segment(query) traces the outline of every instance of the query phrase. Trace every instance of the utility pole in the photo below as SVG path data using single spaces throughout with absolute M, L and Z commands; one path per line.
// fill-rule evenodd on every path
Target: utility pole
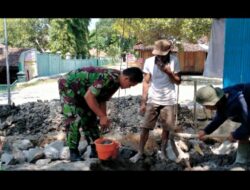
M 95 25 L 96 29 L 96 52 L 97 62 L 97 66 L 99 66 L 99 62 L 98 64 L 99 60 L 99 45 L 97 36 L 98 32 L 98 28 L 97 25 Z
M 11 105 L 11 101 L 10 86 L 10 76 L 9 69 L 8 54 L 8 49 L 7 34 L 6 19 L 5 17 L 4 20 L 4 29 L 5 45 L 5 49 L 6 65 L 6 71 L 7 81 L 8 97 L 8 105 Z

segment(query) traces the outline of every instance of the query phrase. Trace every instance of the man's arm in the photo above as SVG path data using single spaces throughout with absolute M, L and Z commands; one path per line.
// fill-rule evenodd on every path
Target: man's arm
M 163 70 L 169 77 L 172 82 L 178 85 L 181 83 L 181 77 L 179 73 L 176 73 L 172 72 L 169 64 L 167 64 L 164 68 Z
M 102 106 L 98 103 L 96 98 L 94 94 L 90 91 L 90 90 L 89 88 L 84 97 L 87 103 L 90 108 L 100 119 L 100 125 L 103 126 L 107 126 L 109 123 L 109 121 L 106 114 L 106 110 L 105 112 L 103 107 L 104 106 Z
M 211 134 L 214 131 L 226 120 L 226 118 L 222 116 L 222 115 L 217 112 L 215 117 L 214 117 L 213 121 L 208 124 L 205 128 L 200 130 L 198 133 L 198 137 L 200 140 L 204 140 L 204 136 L 207 135 Z
M 106 110 L 106 101 L 104 102 L 100 102 L 100 107 L 103 113 L 105 113 L 105 115 L 107 115 Z
M 224 123 L 224 122 L 227 118 L 218 112 L 217 112 L 213 120 L 214 121 L 212 121 L 206 126 L 204 130 L 206 134 L 210 134 L 214 131 L 219 127 L 220 127 L 221 124 Z
M 143 89 L 141 103 L 141 112 L 143 113 L 145 112 L 146 104 L 148 96 L 148 91 L 150 84 L 151 75 L 149 73 L 145 73 L 144 76 L 143 85 Z

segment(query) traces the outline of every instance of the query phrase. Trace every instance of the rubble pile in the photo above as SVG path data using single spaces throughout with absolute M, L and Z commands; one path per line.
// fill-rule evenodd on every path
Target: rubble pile
M 178 171 L 187 170 L 186 165 L 181 162 L 177 163 L 169 159 L 164 161 L 160 159 L 159 152 L 156 147 L 160 147 L 160 138 L 156 135 L 152 137 L 151 152 L 143 159 L 135 163 L 130 162 L 129 158 L 136 154 L 136 144 L 133 148 L 133 139 L 138 143 L 140 130 L 143 120 L 143 116 L 139 114 L 140 96 L 126 96 L 128 97 L 113 98 L 108 103 L 108 114 L 112 122 L 111 130 L 109 137 L 119 140 L 121 144 L 117 160 L 102 161 L 88 157 L 89 152 L 89 148 L 83 138 L 79 146 L 79 150 L 83 153 L 84 161 L 74 162 L 69 162 L 69 150 L 65 142 L 65 129 L 63 125 L 63 117 L 59 100 L 30 102 L 17 106 L 0 106 L 0 147 L 1 169 L 8 170 L 151 170 L 176 170 Z M 223 155 L 213 153 L 212 149 L 220 146 L 221 142 L 213 141 L 202 142 L 196 139 L 179 139 L 177 141 L 183 152 L 189 154 L 189 160 L 192 170 L 229 170 L 235 158 L 235 150 Z M 184 133 L 196 133 L 198 129 L 193 122 L 193 114 L 188 108 L 178 106 L 178 125 Z

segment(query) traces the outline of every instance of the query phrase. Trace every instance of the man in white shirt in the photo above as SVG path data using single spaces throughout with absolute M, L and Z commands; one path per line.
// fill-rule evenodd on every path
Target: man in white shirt
M 174 130 L 175 126 L 175 111 L 176 101 L 175 88 L 175 84 L 179 85 L 181 81 L 181 78 L 179 74 L 180 70 L 179 62 L 176 56 L 172 55 L 171 52 L 172 43 L 167 40 L 159 40 L 154 43 L 156 44 L 152 53 L 154 56 L 146 59 L 143 70 L 144 74 L 143 87 L 143 91 L 140 110 L 141 114 L 145 113 L 145 118 L 140 137 L 139 150 L 137 154 L 129 160 L 135 163 L 144 156 L 144 148 L 149 136 L 149 131 L 154 129 L 156 123 L 159 116 L 163 130 L 162 133 L 161 156 L 162 159 L 166 159 L 166 148 L 170 130 Z

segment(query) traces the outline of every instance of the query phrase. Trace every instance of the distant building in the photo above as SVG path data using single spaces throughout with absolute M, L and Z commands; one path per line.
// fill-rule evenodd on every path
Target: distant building
M 22 52 L 29 50 L 28 48 L 16 48 L 8 47 L 8 59 L 10 75 L 10 82 L 13 83 L 16 79 L 17 81 L 17 73 L 19 70 L 19 58 Z M 5 45 L 1 44 L 0 45 L 0 84 L 5 84 L 7 83 L 6 72 L 6 64 L 5 49 Z
M 202 74 L 204 70 L 204 64 L 206 59 L 207 53 L 207 48 L 206 44 L 200 45 L 202 44 L 182 43 L 183 50 L 178 51 L 178 47 L 174 47 L 172 51 L 174 53 L 178 56 L 180 62 L 181 74 L 199 75 L 203 75 Z M 146 59 L 152 56 L 153 56 L 152 51 L 154 47 L 153 45 L 145 46 L 141 43 L 139 43 L 134 46 L 134 50 L 138 51 L 139 52 L 139 56 L 140 58 L 138 62 L 142 62 L 142 65 L 140 66 L 141 68 L 145 60 Z

